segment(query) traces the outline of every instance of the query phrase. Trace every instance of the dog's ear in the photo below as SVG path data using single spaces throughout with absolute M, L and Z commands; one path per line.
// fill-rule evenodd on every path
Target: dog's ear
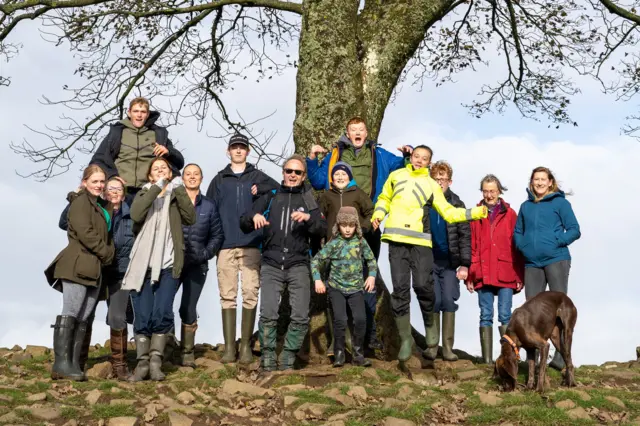
M 507 365 L 506 364 L 504 369 L 508 375 L 511 380 L 513 385 L 512 388 L 516 389 L 515 388 L 517 384 L 518 362 L 518 361 L 515 357 L 509 361 Z
M 500 369 L 504 368 L 503 367 L 503 363 L 502 356 L 499 356 L 496 360 L 496 361 L 494 365 L 493 377 L 491 378 L 495 378 L 500 377 Z

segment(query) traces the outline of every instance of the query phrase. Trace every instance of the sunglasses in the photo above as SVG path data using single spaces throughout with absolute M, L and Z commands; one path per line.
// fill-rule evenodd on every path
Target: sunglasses
M 285 174 L 291 174 L 295 173 L 297 176 L 301 176 L 304 172 L 303 170 L 293 169 L 288 168 L 284 169 Z

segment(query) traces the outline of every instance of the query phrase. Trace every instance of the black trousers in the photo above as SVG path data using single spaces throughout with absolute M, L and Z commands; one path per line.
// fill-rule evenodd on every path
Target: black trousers
M 365 309 L 364 296 L 362 291 L 350 294 L 345 294 L 340 291 L 329 286 L 328 291 L 329 298 L 332 306 L 333 316 L 334 351 L 345 350 L 345 333 L 348 317 L 347 304 L 351 312 L 353 321 L 352 346 L 362 348 L 363 346 L 366 328 L 366 314 Z
M 432 274 L 433 262 L 433 256 L 431 247 L 389 242 L 389 258 L 393 289 L 391 297 L 392 308 L 395 318 L 410 314 L 410 289 L 412 284 L 419 303 L 425 326 L 431 325 L 431 318 L 429 314 L 433 312 L 435 298 L 434 283 Z

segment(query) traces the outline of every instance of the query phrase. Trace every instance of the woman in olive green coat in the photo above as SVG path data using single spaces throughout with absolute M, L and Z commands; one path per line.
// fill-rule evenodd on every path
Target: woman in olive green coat
M 99 196 L 103 194 L 105 183 L 105 174 L 99 166 L 91 165 L 84 170 L 80 191 L 71 203 L 68 215 L 68 245 L 58 255 L 45 272 L 49 284 L 63 293 L 63 307 L 61 315 L 57 316 L 54 328 L 54 347 L 55 359 L 51 375 L 53 379 L 65 378 L 75 380 L 87 380 L 80 366 L 80 354 L 87 327 L 87 322 L 98 300 L 102 274 L 102 266 L 110 264 L 114 256 L 114 248 L 110 235 L 112 209 L 110 204 Z
M 174 326 L 173 304 L 184 262 L 184 239 L 182 225 L 193 225 L 196 221 L 195 207 L 187 194 L 180 177 L 173 178 L 169 163 L 161 157 L 154 160 L 150 165 L 148 173 L 149 182 L 137 193 L 130 210 L 130 215 L 134 223 L 134 231 L 137 235 L 131 252 L 129 265 L 123 280 L 122 289 L 131 291 L 131 299 L 134 312 L 134 329 L 138 363 L 132 381 L 140 381 L 149 378 L 153 380 L 164 380 L 164 375 L 161 370 L 163 354 L 169 332 Z

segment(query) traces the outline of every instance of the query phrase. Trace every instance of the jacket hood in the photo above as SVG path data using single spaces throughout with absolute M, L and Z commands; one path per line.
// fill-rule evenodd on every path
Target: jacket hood
M 566 198 L 565 196 L 565 192 L 561 190 L 558 190 L 558 191 L 548 194 L 541 199 L 540 202 L 547 201 L 549 201 L 557 197 Z M 536 201 L 536 197 L 534 193 L 528 188 L 526 190 L 528 196 L 528 200 L 534 202 Z
M 501 212 L 505 212 L 506 211 L 510 208 L 510 204 L 505 201 L 504 199 L 500 198 L 501 208 Z M 477 204 L 477 206 L 481 206 L 485 205 L 483 199 L 481 199 Z
M 430 175 L 430 171 L 428 167 L 424 167 L 416 170 L 411 163 L 409 163 L 405 166 L 408 171 L 413 174 L 424 175 L 422 174 Z
M 355 189 L 357 186 L 355 180 L 351 180 L 349 183 L 342 191 L 348 191 L 355 190 Z M 337 192 L 341 191 L 335 186 L 333 182 L 331 184 L 331 189 L 336 192 Z
M 338 145 L 342 145 L 343 148 L 351 147 L 355 148 L 352 142 L 347 136 L 346 134 L 342 134 L 339 139 L 337 143 Z M 374 141 L 367 139 L 363 145 L 363 147 L 368 146 L 366 147 L 370 146 L 375 143 Z
M 147 119 L 144 124 L 143 128 L 149 129 L 159 118 L 161 114 L 157 111 L 150 111 L 149 115 Z M 119 123 L 128 128 L 134 130 L 139 130 L 132 123 L 128 117 L 119 121 Z
M 232 169 L 230 164 L 229 164 L 220 172 L 224 178 L 224 176 L 235 176 L 236 174 Z M 255 168 L 252 164 L 248 163 L 246 163 L 246 165 L 245 169 L 242 173 L 242 175 L 249 173 L 255 170 Z
M 79 196 L 80 191 L 76 192 L 77 191 L 72 191 L 67 194 L 66 200 L 70 203 L 74 200 Z

